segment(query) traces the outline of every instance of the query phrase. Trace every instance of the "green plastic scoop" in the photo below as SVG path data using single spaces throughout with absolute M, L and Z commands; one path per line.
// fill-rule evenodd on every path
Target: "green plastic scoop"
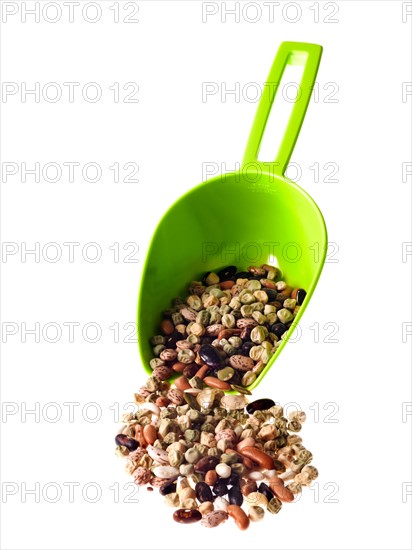
M 149 362 L 153 355 L 149 339 L 159 332 L 162 311 L 171 307 L 171 300 L 177 296 L 186 297 L 189 281 L 201 279 L 205 272 L 218 270 L 228 265 L 236 265 L 239 271 L 244 270 L 250 265 L 271 264 L 279 267 L 288 285 L 305 289 L 307 295 L 284 341 L 249 390 L 257 386 L 274 363 L 292 334 L 311 298 L 324 264 L 327 246 L 327 232 L 321 212 L 311 197 L 295 183 L 284 176 L 306 112 L 315 80 L 322 52 L 322 46 L 306 43 L 284 42 L 280 47 L 267 80 L 273 86 L 265 86 L 251 131 L 241 169 L 235 172 L 218 176 L 193 188 L 170 207 L 161 220 L 153 236 L 143 270 L 138 301 L 137 319 L 140 356 L 146 373 L 151 374 Z M 294 105 L 275 161 L 267 163 L 258 160 L 259 149 L 274 97 L 273 84 L 278 85 L 287 64 L 304 66 L 300 87 L 301 95 Z

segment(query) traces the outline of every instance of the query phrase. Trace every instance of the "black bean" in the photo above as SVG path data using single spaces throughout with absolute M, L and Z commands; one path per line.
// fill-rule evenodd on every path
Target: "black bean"
M 175 349 L 176 347 L 176 342 L 184 339 L 184 336 L 180 333 L 176 331 L 174 333 L 167 338 L 165 345 L 166 348 L 171 349 Z
M 241 492 L 240 487 L 239 485 L 233 485 L 229 491 L 228 495 L 229 501 L 230 503 L 234 505 L 241 506 L 243 502 L 243 496 Z
M 250 341 L 246 341 L 241 347 L 241 354 L 247 356 L 249 356 L 250 349 L 256 345 L 256 344 Z
M 236 274 L 237 268 L 236 266 L 228 266 L 217 271 L 217 275 L 218 275 L 221 282 L 228 280 L 234 280 L 234 275 Z
M 253 274 L 249 272 L 238 272 L 240 273 L 238 273 L 237 272 L 235 276 L 237 280 L 239 278 L 244 279 L 251 279 L 253 276 Z
M 204 482 L 198 482 L 195 486 L 196 497 L 199 501 L 200 502 L 208 502 L 206 501 L 212 502 L 214 501 L 214 497 L 212 493 L 211 488 Z
M 235 372 L 231 379 L 230 380 L 230 384 L 239 385 L 241 385 L 242 376 L 239 372 L 235 370 Z
M 162 313 L 163 318 L 167 319 L 171 319 L 172 313 L 176 312 L 175 311 L 174 309 L 167 309 L 169 310 L 164 310 Z
M 275 301 L 277 297 L 277 291 L 273 289 L 269 289 L 265 288 L 261 290 L 263 290 L 265 291 L 268 297 L 268 301 L 271 302 Z
M 206 281 L 207 277 L 209 276 L 211 272 L 209 271 L 210 272 L 206 272 L 203 277 L 202 280 L 203 285 L 208 286 L 208 283 Z
M 160 487 L 159 492 L 162 496 L 164 496 L 168 494 L 175 493 L 176 491 L 176 482 L 174 481 L 172 481 Z
M 118 434 L 115 438 L 115 441 L 116 445 L 125 447 L 129 450 L 132 451 L 136 450 L 139 446 L 139 444 L 135 439 L 131 438 L 126 435 L 122 434 Z
M 229 485 L 238 485 L 240 482 L 240 476 L 236 472 L 232 472 L 230 476 L 226 479 L 226 483 Z
M 307 293 L 306 292 L 304 289 L 298 289 L 296 297 L 297 303 L 298 305 L 302 305 L 303 302 L 305 298 Z
M 200 347 L 199 353 L 200 359 L 204 362 L 209 366 L 213 368 L 220 366 L 222 363 L 222 358 L 214 346 L 207 344 L 205 344 Z
M 270 332 L 274 333 L 274 334 L 280 338 L 282 335 L 287 329 L 287 328 L 285 325 L 285 324 L 278 322 L 279 323 L 274 323 L 270 328 Z
M 250 403 L 246 406 L 246 410 L 251 416 L 255 411 L 266 410 L 270 408 L 276 404 L 273 400 L 267 398 L 263 398 L 254 401 Z
M 258 492 L 263 494 L 268 500 L 269 501 L 275 496 L 273 492 L 269 487 L 268 485 L 262 482 L 259 486 L 258 488 Z
M 217 496 L 223 496 L 227 494 L 228 492 L 228 488 L 224 480 L 218 480 L 213 487 L 213 493 Z

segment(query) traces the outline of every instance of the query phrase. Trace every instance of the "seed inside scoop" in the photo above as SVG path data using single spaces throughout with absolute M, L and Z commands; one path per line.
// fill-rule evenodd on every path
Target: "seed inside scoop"
M 231 265 L 205 274 L 200 279 L 189 284 L 188 295 L 185 299 L 178 297 L 173 300 L 171 308 L 163 312 L 159 333 L 151 338 L 153 357 L 150 361 L 154 376 L 161 380 L 172 379 L 176 372 L 183 373 L 179 380 L 179 388 L 185 390 L 190 388 L 201 389 L 208 385 L 227 391 L 233 389 L 240 393 L 249 394 L 247 388 L 255 383 L 286 337 L 306 295 L 305 289 L 290 287 L 282 278 L 278 268 L 265 264 L 261 266 L 249 266 L 247 271 L 243 272 Z

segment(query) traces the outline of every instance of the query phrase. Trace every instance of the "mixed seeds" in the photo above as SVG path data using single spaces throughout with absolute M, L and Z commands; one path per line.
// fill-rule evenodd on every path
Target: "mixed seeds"
M 127 458 L 126 469 L 138 485 L 147 485 L 149 490 L 158 489 L 166 505 L 176 509 L 172 515 L 176 522 L 186 524 L 198 522 L 204 527 L 213 528 L 231 518 L 241 530 L 247 529 L 251 522 L 261 521 L 266 513 L 276 514 L 318 476 L 317 469 L 311 465 L 312 453 L 303 446 L 299 432 L 307 416 L 301 411 L 294 411 L 286 418 L 282 407 L 270 399 L 248 400 L 249 390 L 279 347 L 307 295 L 303 289 L 290 287 L 282 279 L 278 268 L 266 264 L 252 267 L 240 273 L 234 265 L 205 274 L 201 281 L 192 281 L 189 286 L 187 299 L 175 298 L 171 308 L 163 313 L 159 334 L 152 337 L 151 343 L 154 356 L 150 361 L 152 375 L 135 396 L 138 411 L 123 415 L 124 424 L 115 439 L 117 454 Z M 233 389 L 239 394 L 226 394 Z
M 300 308 L 306 295 L 303 289 L 290 287 L 282 279 L 278 268 L 264 264 L 260 266 L 250 266 L 247 271 L 239 272 L 235 266 L 226 267 L 217 272 L 207 272 L 201 281 L 191 281 L 188 290 L 188 297 L 184 300 L 179 297 L 174 299 L 172 308 L 164 312 L 160 327 L 160 333 L 151 339 L 154 358 L 149 361 L 155 377 L 160 380 L 167 380 L 179 374 L 175 382 L 177 390 L 201 389 L 206 386 L 226 391 L 235 390 L 248 395 L 248 386 L 252 385 L 280 346 Z M 167 396 L 171 403 L 178 404 Z
M 240 529 L 247 529 L 251 521 L 260 521 L 266 513 L 277 514 L 285 503 L 289 503 L 317 478 L 319 472 L 311 463 L 313 454 L 303 446 L 299 432 L 306 417 L 302 411 L 293 411 L 285 418 L 283 408 L 270 399 L 261 399 L 249 402 L 246 395 L 225 394 L 221 389 L 215 387 L 179 389 L 171 386 L 170 382 L 152 376 L 135 396 L 137 412 L 124 414 L 124 424 L 115 439 L 117 454 L 126 458 L 126 469 L 139 486 L 148 485 L 148 490 L 157 487 L 167 506 L 174 508 L 173 520 L 185 524 L 199 522 L 204 527 L 213 528 L 232 518 Z

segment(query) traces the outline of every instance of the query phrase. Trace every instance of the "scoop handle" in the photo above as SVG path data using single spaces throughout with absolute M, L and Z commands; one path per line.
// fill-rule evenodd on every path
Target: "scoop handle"
M 268 172 L 280 175 L 284 174 L 291 156 L 301 128 L 313 89 L 323 49 L 320 45 L 296 42 L 283 42 L 280 46 L 270 71 L 267 81 L 271 86 L 265 84 L 248 140 L 242 164 L 244 166 L 251 163 L 255 164 L 264 172 Z M 281 143 L 276 157 L 273 162 L 263 162 L 258 160 L 259 151 L 265 129 L 274 100 L 279 89 L 279 85 L 287 64 L 304 66 L 300 87 L 301 94 L 295 102 Z

